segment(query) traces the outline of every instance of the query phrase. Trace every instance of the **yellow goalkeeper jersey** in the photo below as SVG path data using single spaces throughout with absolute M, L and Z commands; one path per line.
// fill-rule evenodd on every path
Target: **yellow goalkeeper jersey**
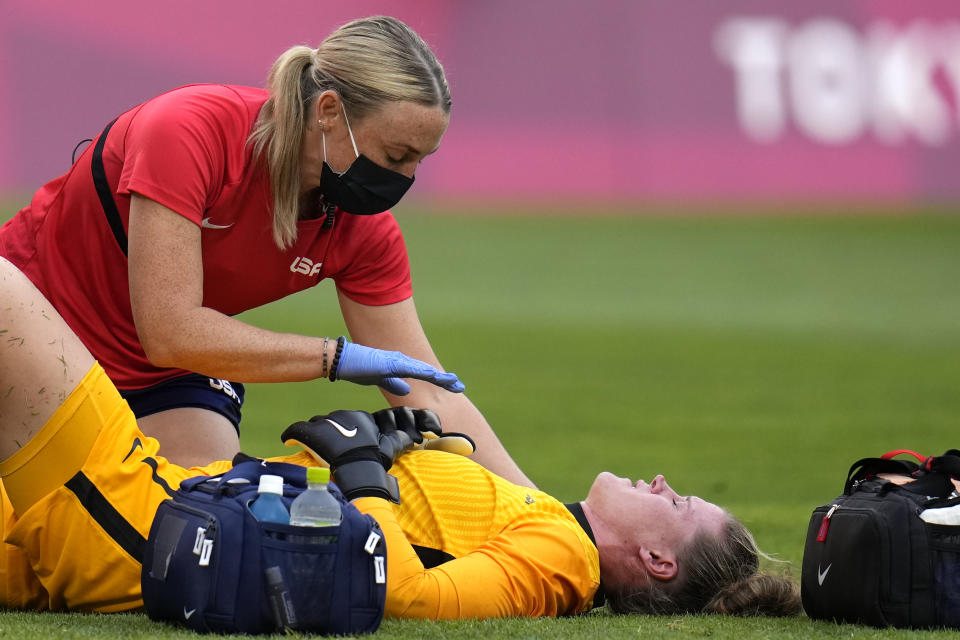
M 399 478 L 401 502 L 398 506 L 378 498 L 360 498 L 354 502 L 360 510 L 374 516 L 384 530 L 388 548 L 388 578 L 387 615 L 393 617 L 441 619 L 571 615 L 590 609 L 599 588 L 599 558 L 596 546 L 568 508 L 550 495 L 510 483 L 464 457 L 438 451 L 413 451 L 401 457 L 390 471 Z

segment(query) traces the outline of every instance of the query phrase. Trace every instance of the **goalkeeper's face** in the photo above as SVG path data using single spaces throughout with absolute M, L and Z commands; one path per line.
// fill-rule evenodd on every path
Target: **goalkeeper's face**
M 670 580 L 676 577 L 677 568 L 676 555 L 701 531 L 720 536 L 728 516 L 723 509 L 696 496 L 682 496 L 673 490 L 661 474 L 648 483 L 642 480 L 636 482 L 605 472 L 597 476 L 585 501 L 590 513 L 602 522 L 602 526 L 610 531 L 629 550 L 628 554 L 638 558 L 655 579 Z

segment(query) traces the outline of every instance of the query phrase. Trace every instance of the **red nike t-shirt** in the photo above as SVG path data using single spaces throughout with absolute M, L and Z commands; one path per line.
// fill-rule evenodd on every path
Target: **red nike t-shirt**
M 254 164 L 248 138 L 267 93 L 263 89 L 221 85 L 194 85 L 167 92 L 121 115 L 108 133 L 103 152 L 105 173 L 125 229 L 128 224 L 131 192 L 153 199 L 202 227 L 204 306 L 232 315 L 283 297 L 331 277 L 340 291 L 361 304 L 385 306 L 412 296 L 408 258 L 401 233 L 390 212 L 369 216 L 338 214 L 331 229 L 324 228 L 324 218 L 299 222 L 297 243 L 283 252 L 274 244 L 272 232 L 272 201 L 267 171 Z M 29 206 L 0 228 L 0 253 L 20 268 L 50 300 L 121 389 L 141 388 L 185 373 L 180 369 L 159 369 L 148 362 L 138 339 L 131 313 L 126 259 L 110 228 L 95 188 L 90 165 L 95 143 L 89 146 L 68 173 L 40 188 Z

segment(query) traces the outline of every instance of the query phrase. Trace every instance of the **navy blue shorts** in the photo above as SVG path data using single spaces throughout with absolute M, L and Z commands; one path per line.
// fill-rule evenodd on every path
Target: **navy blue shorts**
M 128 403 L 137 419 L 166 410 L 183 407 L 201 408 L 216 412 L 229 420 L 238 432 L 245 389 L 243 384 L 192 373 L 140 389 L 120 389 L 120 394 Z

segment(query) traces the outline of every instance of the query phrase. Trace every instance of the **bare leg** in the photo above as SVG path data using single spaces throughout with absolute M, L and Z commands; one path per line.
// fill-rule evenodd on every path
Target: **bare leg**
M 39 431 L 93 365 L 94 359 L 55 309 L 23 274 L 7 260 L 0 258 L 0 459 L 6 459 L 18 450 Z
M 73 390 L 94 363 L 93 357 L 41 292 L 10 261 L 0 258 L 0 460 L 8 458 L 36 434 Z M 138 422 L 144 433 L 165 443 L 160 452 L 173 462 L 182 466 L 204 465 L 213 460 L 230 459 L 240 450 L 238 435 L 232 424 L 221 415 L 199 408 L 179 408 L 141 418 Z
M 233 425 L 222 415 L 205 409 L 184 407 L 172 409 L 147 416 L 138 419 L 138 425 L 145 434 L 158 440 L 161 444 L 159 453 L 175 464 L 186 467 L 207 465 L 211 460 L 231 460 L 240 449 L 239 438 Z

